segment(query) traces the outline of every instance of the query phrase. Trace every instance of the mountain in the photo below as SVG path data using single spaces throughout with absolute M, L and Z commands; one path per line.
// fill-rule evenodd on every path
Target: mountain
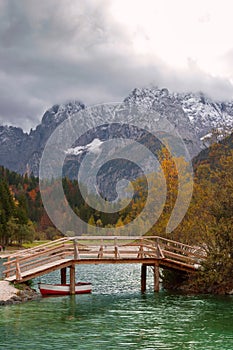
M 208 97 L 201 93 L 197 94 L 189 93 L 173 93 L 164 88 L 160 89 L 155 87 L 151 88 L 135 89 L 125 98 L 124 103 L 130 107 L 134 105 L 141 111 L 154 111 L 158 113 L 160 117 L 168 120 L 180 134 L 187 146 L 192 157 L 196 156 L 200 151 L 208 146 L 211 138 L 213 129 L 218 130 L 218 135 L 220 138 L 233 129 L 233 101 L 219 102 L 214 101 Z M 0 164 L 10 169 L 19 173 L 33 173 L 38 176 L 39 165 L 40 159 L 47 140 L 58 125 L 79 111 L 85 109 L 85 105 L 77 100 L 66 104 L 56 105 L 51 108 L 43 115 L 41 123 L 37 126 L 35 130 L 31 130 L 29 134 L 24 132 L 20 128 L 5 126 L 0 126 Z M 75 159 L 80 161 L 85 153 L 97 151 L 96 154 L 101 151 L 103 141 L 108 140 L 114 134 L 119 131 L 119 126 L 105 126 L 84 135 L 71 149 L 67 150 L 66 173 L 72 177 L 77 173 L 77 168 L 74 164 Z M 127 137 L 134 135 L 136 140 L 145 138 L 143 132 L 130 127 L 123 126 L 120 131 Z M 146 113 L 144 123 L 153 131 L 156 127 L 156 121 Z M 86 119 L 85 124 L 92 126 L 91 122 Z M 107 111 L 107 107 L 103 107 L 103 111 Z M 122 122 L 124 122 L 124 117 L 122 114 Z
M 23 174 L 24 173 L 32 173 L 36 176 L 38 175 L 40 158 L 48 139 L 57 126 L 72 115 L 84 108 L 84 106 L 79 100 L 65 104 L 59 105 L 55 105 L 43 114 L 41 123 L 37 126 L 35 130 L 31 130 L 29 134 L 22 131 L 22 129 L 10 126 L 0 126 L 0 165 L 2 165 L 13 171 Z
M 212 144 L 211 146 L 201 151 L 197 156 L 193 158 L 193 165 L 194 169 L 197 169 L 199 165 L 204 164 L 208 164 L 210 165 L 212 169 L 221 168 L 220 160 L 222 156 L 230 155 L 233 150 L 233 133 L 232 133 L 217 143 Z
M 169 89 L 147 88 L 142 89 L 134 89 L 132 93 L 125 99 L 130 103 L 135 103 L 142 108 L 146 108 L 151 107 L 166 117 L 172 123 L 176 125 L 180 134 L 185 137 L 189 131 L 201 142 L 200 144 L 202 148 L 205 147 L 205 142 L 210 136 L 212 130 L 215 129 L 226 132 L 231 132 L 233 128 L 233 101 L 218 102 L 214 101 L 202 93 L 192 94 L 194 93 L 172 93 L 167 90 Z

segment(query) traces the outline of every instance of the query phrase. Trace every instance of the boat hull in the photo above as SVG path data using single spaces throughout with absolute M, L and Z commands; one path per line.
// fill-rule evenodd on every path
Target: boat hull
M 51 295 L 70 295 L 70 285 L 68 284 L 51 284 L 39 283 L 39 289 L 42 296 Z M 82 294 L 91 293 L 92 289 L 92 287 L 91 283 L 84 282 L 80 282 L 75 284 L 75 294 Z

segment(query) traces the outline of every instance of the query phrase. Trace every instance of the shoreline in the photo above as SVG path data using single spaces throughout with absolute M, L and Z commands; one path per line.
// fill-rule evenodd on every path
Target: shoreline
M 1 282 L 0 280 L 0 306 L 17 304 L 38 299 L 42 297 L 38 294 L 35 290 L 24 284 L 21 289 L 16 288 L 7 281 L 2 280 Z

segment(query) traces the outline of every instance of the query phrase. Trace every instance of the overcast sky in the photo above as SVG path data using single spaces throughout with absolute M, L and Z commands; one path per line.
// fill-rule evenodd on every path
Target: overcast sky
M 80 0 L 0 0 L 0 124 L 7 124 L 19 126 L 26 130 L 33 128 L 39 123 L 45 110 L 55 104 L 75 99 L 80 100 L 87 105 L 104 102 L 121 101 L 135 87 L 157 86 L 166 87 L 173 91 L 202 91 L 217 99 L 233 99 L 233 38 L 233 26 L 232 15 L 233 5 L 231 0 Z

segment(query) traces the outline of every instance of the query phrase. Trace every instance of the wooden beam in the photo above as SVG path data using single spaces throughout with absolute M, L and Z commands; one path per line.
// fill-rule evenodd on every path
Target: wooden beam
M 17 257 L 9 262 L 5 262 L 4 264 L 7 265 L 7 264 L 12 268 L 7 268 L 6 272 L 10 272 L 14 270 L 14 267 L 13 267 L 16 263 L 18 258 L 18 261 L 21 267 L 21 270 L 24 271 L 32 269 L 32 268 L 37 266 L 41 266 L 45 264 L 50 261 L 58 260 L 58 258 L 62 259 L 61 258 L 64 254 L 64 252 L 60 252 L 55 254 L 55 252 L 54 250 L 54 254 L 45 256 L 43 257 L 40 253 L 40 258 L 38 258 L 39 253 L 34 255 L 29 258 L 23 258 Z M 69 253 L 69 255 L 72 255 L 72 253 Z M 27 261 L 27 263 L 24 262 Z
M 10 277 L 10 273 L 9 269 L 10 267 L 11 269 L 11 258 L 12 257 L 8 256 L 8 260 L 7 261 L 9 265 L 9 268 L 8 268 L 6 273 L 6 277 Z M 4 266 L 4 263 L 3 264 Z
M 84 258 L 80 260 L 74 261 L 73 260 L 74 263 L 79 265 L 94 264 L 94 265 L 99 264 L 135 264 L 133 263 L 139 264 L 146 263 L 147 265 L 151 264 L 152 266 L 159 260 L 156 258 L 127 258 L 121 257 L 120 259 L 110 258 Z
M 61 276 L 61 284 L 66 284 L 66 267 L 65 267 L 60 270 Z
M 114 254 L 116 259 L 119 258 L 120 258 L 119 250 L 117 242 L 117 238 L 115 238 L 114 241 Z
M 75 293 L 75 264 L 72 264 L 70 267 L 70 295 L 74 295 Z
M 143 245 L 140 245 L 138 252 L 137 258 L 143 258 L 144 256 L 144 252 Z
M 16 276 L 14 275 L 7 278 L 5 280 L 12 282 L 16 281 L 22 283 L 29 280 L 52 272 L 60 269 L 63 267 L 70 267 L 72 262 L 73 261 L 64 261 L 66 262 L 62 262 L 58 265 L 55 265 L 51 267 L 45 268 L 43 270 L 31 271 L 22 272 L 22 277 L 20 281 L 17 281 Z
M 99 250 L 97 258 L 98 257 L 99 259 L 103 258 L 103 249 L 104 251 L 103 245 L 101 245 Z
M 60 269 L 77 264 L 113 264 L 138 263 L 143 264 L 141 274 L 141 285 L 143 293 L 146 289 L 146 266 L 153 265 L 155 275 L 154 278 L 154 290 L 158 291 L 158 267 L 191 272 L 196 272 L 195 264 L 197 256 L 200 257 L 200 251 L 196 252 L 197 247 L 192 247 L 181 243 L 155 236 L 138 237 L 134 236 L 124 237 L 112 237 L 86 236 L 88 237 L 76 236 L 78 237 L 66 238 L 45 245 L 41 248 L 32 249 L 8 256 L 8 261 L 3 263 L 6 269 L 3 272 L 8 280 L 17 280 L 21 282 Z M 61 273 L 61 281 L 66 283 L 65 269 Z M 75 276 L 72 275 L 73 268 L 71 268 L 70 273 L 75 285 Z M 79 246 L 83 248 L 79 252 Z M 120 239 L 120 245 L 117 244 Z M 67 259 L 62 258 L 67 257 Z
M 17 256 L 16 261 L 16 278 L 17 280 L 21 280 L 22 278 L 20 267 L 19 260 Z
M 159 292 L 159 266 L 160 265 L 156 264 L 154 266 L 154 292 Z
M 73 240 L 74 248 L 74 260 L 76 260 L 80 259 L 79 253 L 78 244 L 77 240 Z
M 160 260 L 160 267 L 178 271 L 183 271 L 193 273 L 197 271 L 193 265 L 189 265 L 184 263 L 179 262 L 178 264 L 176 261 L 165 258 L 165 259 Z
M 147 265 L 143 264 L 141 266 L 141 292 L 144 293 L 145 293 L 146 289 L 146 285 L 147 269 Z

